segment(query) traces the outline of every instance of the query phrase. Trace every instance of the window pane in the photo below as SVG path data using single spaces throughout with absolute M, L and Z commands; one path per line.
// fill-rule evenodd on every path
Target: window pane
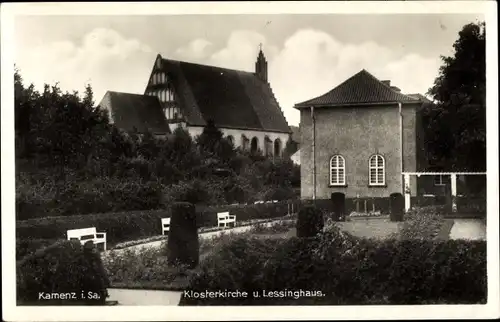
M 377 183 L 381 183 L 380 184 L 384 182 L 384 176 L 383 169 L 378 169 L 377 172 Z
M 332 184 L 336 184 L 338 181 L 337 182 L 337 177 L 338 171 L 336 169 L 332 169 L 331 172 L 331 182 Z

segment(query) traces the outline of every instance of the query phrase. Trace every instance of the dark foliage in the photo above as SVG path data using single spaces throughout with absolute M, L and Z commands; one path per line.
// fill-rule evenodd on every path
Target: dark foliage
M 168 261 L 170 265 L 185 265 L 190 268 L 194 268 L 198 265 L 199 257 L 199 240 L 196 219 L 196 214 L 194 205 L 186 202 L 177 202 L 172 205 L 172 214 L 170 226 L 170 230 L 168 235 L 167 254 Z
M 208 290 L 245 291 L 250 295 L 246 298 L 203 298 L 183 297 L 180 305 L 337 305 L 404 304 L 474 304 L 485 303 L 487 294 L 486 259 L 486 243 L 482 241 L 448 240 L 387 240 L 361 239 L 335 229 L 311 238 L 293 238 L 288 240 L 272 239 L 236 239 L 224 245 L 200 264 L 201 272 L 192 278 L 189 290 L 201 292 Z M 293 292 L 284 297 L 252 297 L 254 290 L 262 295 L 264 290 L 280 290 Z M 321 296 L 293 296 L 299 290 L 321 291 Z
M 472 23 L 464 26 L 459 33 L 458 38 L 453 46 L 455 51 L 454 55 L 449 57 L 442 57 L 443 64 L 440 69 L 439 75 L 435 80 L 434 85 L 428 92 L 438 104 L 434 105 L 429 105 L 424 112 L 424 123 L 428 124 L 426 139 L 431 159 L 431 165 L 439 169 L 451 169 L 455 171 L 486 171 L 486 88 L 485 23 Z
M 99 254 L 95 252 L 92 245 L 81 246 L 79 242 L 71 241 L 60 241 L 27 256 L 17 263 L 17 296 L 18 304 L 25 305 L 103 305 L 107 297 L 107 289 L 109 282 Z M 51 294 L 66 294 L 70 298 L 51 298 Z M 50 299 L 46 299 L 46 295 L 50 297 Z
M 322 231 L 324 224 L 323 212 L 318 208 L 313 205 L 306 205 L 301 208 L 298 214 L 297 227 L 297 237 L 312 237 Z

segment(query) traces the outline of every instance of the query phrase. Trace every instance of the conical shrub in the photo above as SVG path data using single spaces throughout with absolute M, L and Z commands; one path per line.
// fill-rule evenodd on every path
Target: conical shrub
M 193 204 L 185 202 L 177 202 L 172 205 L 172 214 L 167 245 L 167 253 L 168 263 L 171 265 L 185 265 L 191 268 L 193 268 L 197 266 L 199 262 L 199 241 L 197 227 L 195 208 Z
M 312 237 L 322 231 L 324 226 L 323 212 L 319 209 L 312 205 L 306 205 L 300 209 L 296 226 L 297 230 L 297 237 Z

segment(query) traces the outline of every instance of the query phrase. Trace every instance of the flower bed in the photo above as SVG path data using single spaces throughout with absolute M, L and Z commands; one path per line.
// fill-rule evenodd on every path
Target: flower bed
M 381 218 L 385 218 L 389 216 L 387 214 L 383 214 L 379 211 L 371 212 L 357 212 L 353 211 L 346 217 L 346 221 L 348 221 L 358 219 L 364 219 Z

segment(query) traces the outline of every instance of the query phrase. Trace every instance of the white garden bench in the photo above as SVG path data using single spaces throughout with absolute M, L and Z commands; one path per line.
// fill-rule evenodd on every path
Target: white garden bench
M 106 252 L 106 233 L 97 233 L 96 229 L 97 228 L 93 227 L 91 228 L 75 229 L 67 231 L 67 240 L 79 240 L 82 245 L 90 241 L 94 244 L 103 244 L 104 250 Z
M 224 212 L 220 213 L 217 213 L 218 222 L 218 226 L 219 228 L 222 224 L 224 228 L 228 226 L 228 224 L 233 223 L 233 226 L 237 225 L 236 224 L 236 216 L 234 215 L 230 215 L 229 212 Z
M 169 232 L 170 228 L 170 224 L 171 218 L 163 218 L 161 219 L 162 227 L 162 235 L 165 235 L 165 232 Z

